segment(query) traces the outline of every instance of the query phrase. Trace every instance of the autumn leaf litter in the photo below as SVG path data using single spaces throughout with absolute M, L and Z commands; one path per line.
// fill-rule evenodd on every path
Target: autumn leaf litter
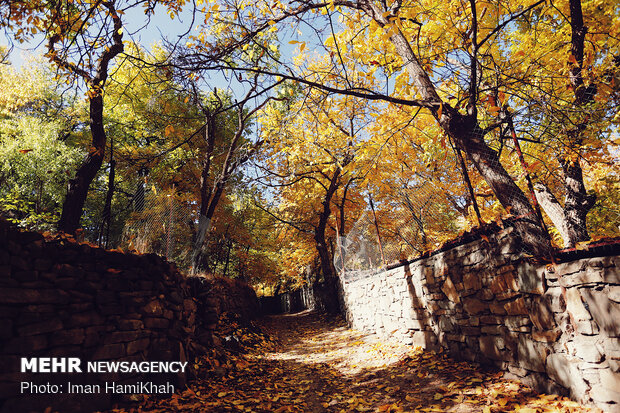
M 189 386 L 166 398 L 143 397 L 138 404 L 119 407 L 113 412 L 168 412 L 172 411 L 233 412 L 481 412 L 485 413 L 508 412 L 599 412 L 555 395 L 539 395 L 520 383 L 503 379 L 501 372 L 486 371 L 474 364 L 454 361 L 441 352 L 429 352 L 351 330 L 341 319 L 308 312 L 298 314 L 267 317 L 257 325 L 228 320 L 217 331 L 222 345 L 195 361 L 199 376 Z

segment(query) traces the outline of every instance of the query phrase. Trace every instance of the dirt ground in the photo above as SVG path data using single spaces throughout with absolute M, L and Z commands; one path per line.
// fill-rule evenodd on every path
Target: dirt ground
M 259 322 L 260 328 L 270 337 L 251 331 L 231 328 L 222 341 L 234 344 L 224 359 L 215 357 L 205 358 L 201 365 L 202 377 L 191 384 L 189 388 L 166 399 L 146 399 L 134 410 L 145 411 L 262 412 L 466 412 L 576 412 L 593 411 L 571 401 L 552 395 L 539 395 L 519 383 L 502 379 L 501 373 L 484 370 L 473 364 L 456 362 L 440 354 L 428 352 L 351 330 L 341 319 L 308 312 L 302 313 L 267 317 Z M 248 342 L 253 343 L 249 349 L 243 346 Z

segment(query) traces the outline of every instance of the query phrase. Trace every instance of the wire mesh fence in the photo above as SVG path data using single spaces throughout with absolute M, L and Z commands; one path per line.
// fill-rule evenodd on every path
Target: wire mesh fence
M 539 202 L 543 189 L 535 189 L 524 163 L 518 163 L 509 169 L 520 193 L 530 205 L 532 212 L 528 215 L 517 215 L 502 207 L 493 193 L 488 188 L 486 193 L 481 191 L 487 183 L 479 180 L 476 194 L 470 183 L 462 182 L 461 186 L 455 185 L 447 190 L 441 182 L 429 180 L 413 185 L 385 183 L 391 187 L 380 197 L 368 196 L 365 209 L 346 234 L 340 234 L 334 250 L 334 266 L 338 272 L 343 273 L 377 270 L 404 260 L 409 260 L 438 248 L 471 230 L 485 233 L 474 228 L 493 222 L 507 220 L 515 227 L 521 238 L 530 237 L 529 242 L 543 241 L 549 243 L 553 251 L 565 249 L 572 250 L 584 248 L 587 244 L 620 236 L 620 207 L 612 202 L 618 195 L 617 188 L 595 195 L 591 193 L 587 196 L 596 197 L 596 203 L 587 207 L 572 207 L 569 200 L 572 195 L 566 195 L 566 190 L 558 190 L 565 200 L 563 204 L 555 199 L 555 208 L 542 208 Z M 578 242 L 566 242 L 572 231 L 583 234 Z M 571 221 L 571 214 L 589 215 L 580 222 Z M 540 233 L 524 233 L 534 226 L 541 228 Z M 532 254 L 527 242 L 522 245 L 522 252 Z M 521 222 L 528 224 L 519 228 Z M 615 182 L 613 177 L 609 180 Z M 566 227 L 572 225 L 572 229 Z
M 138 188 L 134 201 L 134 211 L 126 222 L 123 232 L 121 245 L 130 250 L 134 250 L 140 253 L 155 253 L 165 257 L 169 260 L 174 262 L 181 268 L 186 270 L 190 268 L 192 234 L 195 232 L 194 225 L 196 213 L 194 205 L 181 197 L 173 188 L 163 190 L 152 185 L 147 188 Z

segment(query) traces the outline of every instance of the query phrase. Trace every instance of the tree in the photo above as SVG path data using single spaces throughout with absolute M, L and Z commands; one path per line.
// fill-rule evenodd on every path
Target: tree
M 334 266 L 334 245 L 336 229 L 344 236 L 345 232 L 345 208 L 354 191 L 353 183 L 358 179 L 355 164 L 356 157 L 363 150 L 364 122 L 364 102 L 350 97 L 333 97 L 319 91 L 311 91 L 302 95 L 299 90 L 290 87 L 282 92 L 291 97 L 286 102 L 271 104 L 262 116 L 263 135 L 266 142 L 262 167 L 266 174 L 266 184 L 279 190 L 279 204 L 276 212 L 271 212 L 279 221 L 297 230 L 298 249 L 304 250 L 310 246 L 306 243 L 311 240 L 318 258 L 320 276 L 315 280 L 323 279 L 323 284 L 315 283 L 317 305 L 331 312 L 338 312 L 338 279 Z M 315 259 L 311 254 L 301 266 L 306 267 Z M 334 226 L 334 206 L 340 215 Z M 296 255 L 304 256 L 303 251 Z M 300 272 L 298 263 L 296 269 Z
M 550 250 L 549 239 L 532 204 L 535 200 L 532 194 L 528 197 L 504 167 L 495 139 L 501 139 L 500 149 L 505 136 L 496 132 L 506 129 L 508 118 L 496 118 L 501 109 L 497 100 L 490 99 L 498 88 L 502 96 L 508 96 L 527 80 L 527 75 L 511 79 L 513 62 L 521 57 L 510 37 L 521 22 L 535 20 L 530 16 L 542 16 L 541 23 L 556 12 L 553 6 L 545 6 L 543 1 L 512 1 L 499 7 L 472 0 L 468 3 L 450 2 L 438 6 L 435 1 L 382 3 L 369 0 L 354 2 L 336 0 L 328 3 L 307 1 L 296 4 L 257 2 L 251 4 L 222 2 L 206 12 L 221 26 L 228 22 L 227 30 L 220 30 L 220 37 L 198 39 L 194 53 L 186 55 L 186 60 L 207 67 L 259 72 L 294 80 L 302 84 L 327 91 L 419 108 L 434 117 L 441 130 L 467 158 L 490 187 L 495 197 L 516 219 L 515 224 L 530 251 L 538 255 L 548 255 Z M 279 69 L 233 64 L 235 54 L 253 42 L 257 33 L 280 30 L 284 33 L 291 33 L 284 26 L 289 22 L 295 27 L 314 30 L 332 64 L 327 72 L 308 70 L 301 57 L 287 64 L 279 59 Z M 362 71 L 371 77 L 381 75 L 392 81 L 392 86 L 377 82 L 384 89 L 352 86 L 349 77 Z M 294 41 L 300 44 L 300 50 L 307 49 L 306 42 Z M 264 54 L 269 54 L 269 44 L 263 44 Z M 228 60 L 221 61 L 223 56 L 234 56 Z M 550 56 L 566 59 L 554 52 Z M 337 18 L 340 30 L 334 29 Z M 319 12 L 325 17 L 312 17 Z M 544 48 L 540 43 L 533 46 Z
M 0 92 L 0 150 L 2 161 L 0 165 L 0 194 L 3 210 L 8 210 L 12 219 L 17 221 L 22 225 L 38 229 L 51 229 L 58 219 L 63 199 L 64 188 L 74 168 L 83 152 L 79 144 L 82 138 L 82 127 L 84 120 L 84 111 L 79 102 L 56 81 L 50 67 L 37 59 L 25 63 L 18 71 L 10 65 L 0 66 L 0 82 L 3 86 Z

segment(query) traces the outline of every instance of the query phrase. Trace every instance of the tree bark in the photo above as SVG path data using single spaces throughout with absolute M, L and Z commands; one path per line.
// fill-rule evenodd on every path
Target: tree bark
M 573 247 L 579 242 L 590 240 L 586 225 L 586 218 L 596 199 L 596 195 L 588 195 L 584 183 L 582 169 L 578 160 L 573 161 L 565 159 L 561 161 L 564 177 L 564 183 L 566 190 L 564 205 L 564 212 L 567 229 L 566 237 L 563 236 L 565 247 Z
M 539 203 L 558 231 L 564 242 L 564 247 L 570 247 L 570 241 L 569 230 L 563 207 L 547 186 L 541 183 L 536 183 L 534 186 L 536 196 Z
M 191 261 L 192 269 L 192 273 L 195 274 L 199 271 L 202 246 L 211 227 L 211 217 L 206 216 L 209 208 L 209 203 L 212 191 L 208 181 L 210 174 L 212 157 L 214 149 L 216 134 L 215 116 L 211 113 L 207 111 L 204 134 L 206 142 L 206 152 L 203 157 L 202 167 L 200 181 L 200 199 L 199 222 L 193 247 Z
M 75 177 L 69 181 L 68 190 L 64 202 L 60 220 L 58 224 L 58 230 L 68 233 L 73 233 L 79 228 L 79 224 L 89 187 L 96 175 L 102 165 L 105 153 L 105 147 L 107 139 L 103 123 L 103 95 L 98 95 L 91 98 L 89 103 L 90 115 L 90 126 L 92 138 L 92 145 L 86 157 L 77 171 Z
M 515 227 L 522 239 L 525 247 L 531 254 L 547 257 L 551 252 L 551 245 L 548 235 L 541 226 L 536 217 L 535 211 L 525 195 L 510 176 L 500 162 L 497 152 L 488 146 L 484 140 L 485 132 L 479 125 L 475 116 L 475 110 L 470 110 L 470 114 L 462 114 L 441 99 L 438 94 L 432 81 L 415 54 L 406 38 L 399 29 L 389 38 L 402 59 L 404 68 L 408 71 L 416 88 L 441 127 L 453 140 L 458 148 L 464 151 L 469 159 L 490 187 L 501 204 L 508 212 L 517 217 L 515 221 Z M 389 24 L 388 17 L 376 5 L 369 1 L 365 1 L 360 7 L 381 26 Z
M 338 297 L 338 281 L 331 255 L 328 248 L 326 238 L 326 230 L 328 221 L 331 214 L 330 204 L 339 184 L 341 173 L 341 168 L 337 164 L 322 202 L 323 207 L 319 213 L 319 219 L 317 224 L 314 229 L 314 235 L 315 245 L 319 256 L 320 266 L 325 282 L 325 287 L 320 297 L 314 297 L 320 301 L 319 305 L 324 308 L 327 312 L 336 313 L 340 311 L 340 307 Z
M 58 230 L 73 234 L 79 227 L 82 212 L 87 196 L 89 187 L 103 163 L 107 138 L 103 121 L 103 89 L 108 76 L 108 68 L 111 60 L 124 51 L 122 36 L 122 22 L 113 2 L 105 1 L 100 4 L 106 9 L 114 24 L 111 30 L 112 44 L 106 48 L 102 53 L 93 76 L 88 72 L 72 63 L 59 57 L 56 48 L 57 43 L 61 41 L 61 33 L 56 33 L 49 36 L 47 48 L 52 60 L 59 66 L 82 78 L 89 87 L 89 103 L 90 117 L 89 122 L 92 138 L 92 145 L 86 157 L 77 171 L 75 177 L 69 181 L 68 190 L 63 204 L 63 208 L 58 225 Z

